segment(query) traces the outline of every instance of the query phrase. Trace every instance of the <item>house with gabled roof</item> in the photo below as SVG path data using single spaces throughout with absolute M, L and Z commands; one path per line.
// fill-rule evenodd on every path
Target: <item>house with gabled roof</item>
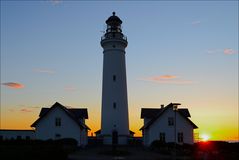
M 161 108 L 142 108 L 141 111 L 141 119 L 145 120 L 144 121 L 144 125 L 139 129 L 142 131 L 144 145 L 149 147 L 151 143 L 156 140 L 167 143 L 171 142 L 179 144 L 193 144 L 194 142 L 194 129 L 198 128 L 190 119 L 191 116 L 187 108 L 178 108 L 179 103 L 171 103 L 166 106 L 167 107 L 161 106 Z
M 38 119 L 30 126 L 35 128 L 35 138 L 43 140 L 54 139 L 69 138 L 73 138 L 77 140 L 79 146 L 83 146 L 87 144 L 88 143 L 87 139 L 89 127 L 85 124 L 85 119 L 88 119 L 88 116 L 87 109 L 77 108 L 67 108 L 59 103 L 57 102 L 49 108 L 42 108 Z

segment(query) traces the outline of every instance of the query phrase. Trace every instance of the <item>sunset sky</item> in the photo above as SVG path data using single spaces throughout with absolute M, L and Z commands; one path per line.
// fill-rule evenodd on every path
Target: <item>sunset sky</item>
M 49 107 L 56 102 L 72 107 L 88 108 L 89 119 L 87 121 L 92 133 L 100 128 L 101 96 L 103 60 L 103 50 L 100 45 L 100 39 L 105 29 L 105 21 L 114 11 L 122 20 L 123 33 L 128 37 L 128 46 L 126 50 L 127 81 L 130 124 L 130 129 L 141 135 L 139 129 L 144 124 L 140 116 L 141 107 L 147 108 L 158 107 L 162 104 L 166 105 L 172 102 L 182 103 L 181 107 L 187 107 L 192 115 L 191 120 L 200 128 L 194 131 L 200 135 L 208 135 L 210 140 L 239 140 L 238 121 L 238 29 L 238 1 L 200 1 L 196 2 L 180 1 L 156 1 L 146 2 L 104 1 L 100 2 L 94 1 L 68 1 L 50 0 L 48 1 L 9 1 L 1 1 L 1 123 L 0 129 L 30 129 L 30 125 L 38 118 L 41 107 Z

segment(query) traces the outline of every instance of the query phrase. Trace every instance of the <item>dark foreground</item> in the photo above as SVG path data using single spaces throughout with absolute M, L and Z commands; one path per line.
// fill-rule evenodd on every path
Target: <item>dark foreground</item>
M 151 147 L 146 148 L 141 145 L 116 146 L 116 147 L 100 145 L 91 145 L 84 148 L 80 148 L 76 146 L 76 142 L 71 139 L 62 139 L 64 140 L 51 141 L 53 140 L 47 141 L 27 140 L 16 140 L 0 141 L 0 160 L 16 160 L 20 159 L 29 160 L 46 160 L 50 159 L 63 160 L 177 160 L 237 160 L 239 156 L 238 149 L 239 151 L 239 143 L 215 142 L 204 142 L 198 143 L 194 145 L 185 145 L 181 146 L 172 144 L 153 143 Z
M 3 160 L 49 160 L 47 159 L 56 160 L 66 160 L 69 154 L 75 151 L 76 151 L 77 143 L 74 139 L 62 139 L 60 140 L 54 140 L 56 141 L 50 140 L 46 141 L 36 140 L 1 140 L 0 143 L 0 159 Z

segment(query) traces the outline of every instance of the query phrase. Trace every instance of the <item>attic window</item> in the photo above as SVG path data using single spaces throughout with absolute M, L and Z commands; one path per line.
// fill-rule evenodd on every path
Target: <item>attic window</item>
M 172 117 L 168 117 L 168 126 L 173 126 L 174 124 L 174 118 Z
M 61 126 L 61 118 L 57 117 L 56 119 L 55 117 L 55 126 L 57 126 L 57 127 Z

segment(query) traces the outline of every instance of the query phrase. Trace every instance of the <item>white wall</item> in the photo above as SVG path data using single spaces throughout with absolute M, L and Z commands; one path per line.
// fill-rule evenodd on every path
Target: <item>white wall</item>
M 103 52 L 104 56 L 103 67 L 103 78 L 102 95 L 101 128 L 101 134 L 104 138 L 104 144 L 112 144 L 112 132 L 117 131 L 119 135 L 123 135 L 124 137 L 118 139 L 119 144 L 127 144 L 127 138 L 129 135 L 129 125 L 128 110 L 127 87 L 126 71 L 125 56 L 125 49 L 127 45 L 127 41 L 122 39 L 112 38 L 110 39 L 101 41 L 101 44 L 104 50 Z M 116 81 L 113 80 L 113 75 L 117 76 L 116 77 Z M 114 102 L 116 103 L 116 108 L 112 107 Z
M 175 142 L 175 123 L 173 126 L 169 126 L 168 123 L 168 117 L 175 117 L 175 112 L 170 108 L 160 116 L 149 128 L 149 129 L 144 130 L 144 143 L 147 147 L 148 146 L 155 140 L 159 140 L 159 136 L 160 132 L 166 133 L 165 134 L 165 139 L 166 143 L 171 142 Z M 182 132 L 183 133 L 183 137 L 184 143 L 192 144 L 194 143 L 193 138 L 193 126 L 184 118 L 180 114 L 176 112 L 176 141 L 178 144 L 178 132 Z
M 46 115 L 41 120 L 36 126 L 36 138 L 39 139 L 45 140 L 50 139 L 69 138 L 73 138 L 77 140 L 78 141 L 78 145 L 86 145 L 87 143 L 87 133 L 84 133 L 87 131 L 83 131 L 86 129 L 81 129 L 74 120 L 67 115 L 61 108 L 57 107 L 56 107 L 53 109 Z M 61 126 L 55 126 L 55 118 L 57 117 L 61 118 Z M 62 136 L 58 138 L 56 138 L 56 134 L 60 134 Z
M 17 138 L 19 135 L 21 139 L 27 139 L 28 136 L 31 139 L 35 139 L 35 134 L 34 130 L 0 130 L 0 136 L 2 136 L 2 139 L 9 139 L 7 140 L 13 139 L 17 139 Z

